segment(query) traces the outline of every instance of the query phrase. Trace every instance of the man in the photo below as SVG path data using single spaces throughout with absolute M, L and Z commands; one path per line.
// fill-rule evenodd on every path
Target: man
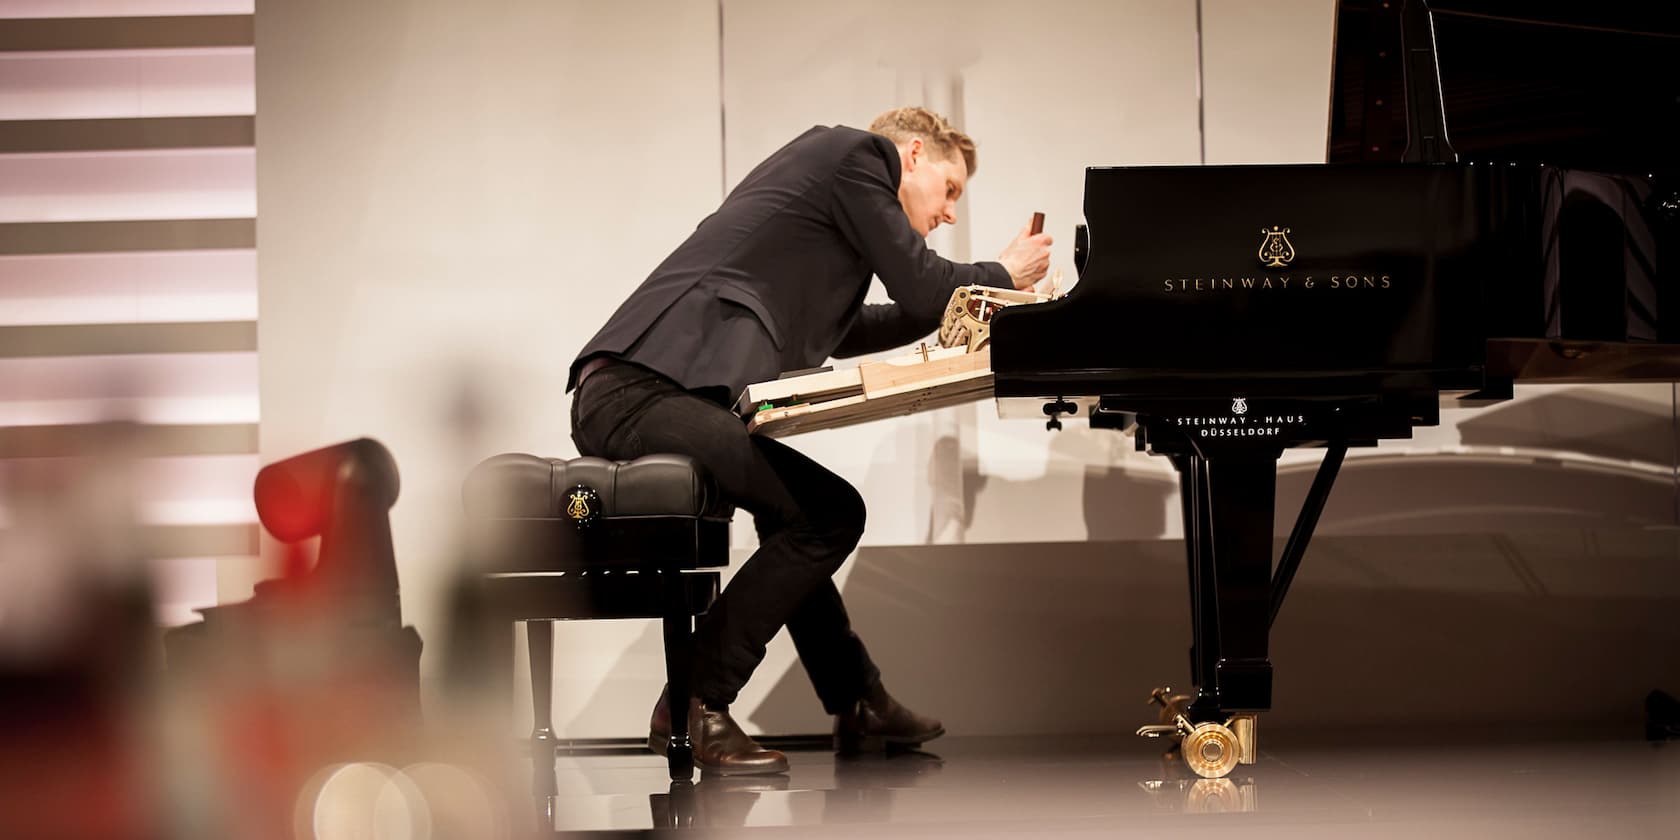
M 965 285 L 1029 288 L 1048 270 L 1050 236 L 1023 231 L 992 263 L 953 264 L 928 249 L 923 238 L 940 224 L 955 223 L 955 206 L 977 164 L 973 141 L 925 108 L 900 108 L 879 116 L 867 132 L 841 126 L 811 128 L 749 172 L 713 214 L 633 292 L 574 361 L 571 372 L 573 438 L 581 454 L 623 460 L 657 452 L 687 454 L 709 471 L 728 500 L 752 513 L 761 543 L 697 627 L 690 727 L 697 763 L 713 773 L 773 773 L 787 770 L 785 755 L 761 748 L 728 716 L 728 706 L 762 659 L 768 642 L 785 624 L 826 711 L 835 716 L 835 748 L 845 753 L 878 743 L 919 744 L 944 733 L 941 723 L 910 711 L 887 694 L 861 640 L 854 634 L 832 575 L 856 546 L 866 521 L 864 501 L 847 482 L 781 442 L 750 436 L 730 408 L 747 385 L 839 357 L 888 350 L 934 331 L 953 289 Z M 650 743 L 661 749 L 669 729 L 669 704 L 663 696 L 653 712 Z M 894 303 L 864 306 L 872 274 L 880 278 Z

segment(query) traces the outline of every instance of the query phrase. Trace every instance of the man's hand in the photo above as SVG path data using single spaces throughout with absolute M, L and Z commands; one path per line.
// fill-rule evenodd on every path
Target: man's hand
M 1048 271 L 1052 238 L 1048 233 L 1030 234 L 1030 226 L 1024 226 L 1013 241 L 1000 254 L 997 261 L 1009 271 L 1015 288 L 1019 290 L 1031 289 L 1039 280 L 1043 279 Z

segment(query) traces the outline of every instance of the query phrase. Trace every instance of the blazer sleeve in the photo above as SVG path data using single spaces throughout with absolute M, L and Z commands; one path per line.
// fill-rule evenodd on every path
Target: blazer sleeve
M 901 306 L 895 303 L 883 304 L 866 304 L 851 328 L 842 339 L 832 355 L 836 358 L 845 358 L 877 352 L 905 345 L 932 332 L 938 325 L 937 317 L 932 324 L 906 316 Z
M 906 341 L 934 329 L 954 289 L 964 285 L 1012 286 L 1007 270 L 997 262 L 969 264 L 949 261 L 936 254 L 910 225 L 899 202 L 883 150 L 873 142 L 860 143 L 844 158 L 835 178 L 833 192 L 833 214 L 842 236 L 861 254 L 873 273 L 881 279 L 897 311 L 860 317 L 854 330 L 882 328 L 881 336 L 909 335 Z

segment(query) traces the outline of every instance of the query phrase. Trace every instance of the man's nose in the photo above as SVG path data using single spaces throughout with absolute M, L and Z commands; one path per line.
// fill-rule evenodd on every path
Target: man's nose
M 942 220 L 947 224 L 955 224 L 957 220 L 956 211 L 954 202 L 949 202 L 944 209 Z

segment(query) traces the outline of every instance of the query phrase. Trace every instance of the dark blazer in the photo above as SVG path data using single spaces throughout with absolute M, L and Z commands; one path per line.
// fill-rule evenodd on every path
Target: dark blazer
M 633 292 L 575 358 L 566 388 L 574 388 L 579 367 L 594 355 L 614 355 L 662 374 L 684 387 L 729 407 L 748 384 L 776 378 L 780 373 L 817 366 L 831 356 L 857 355 L 906 344 L 936 329 L 953 289 L 966 285 L 1012 286 L 1008 271 L 999 263 L 958 264 L 939 257 L 911 227 L 896 197 L 902 168 L 895 144 L 883 136 L 842 126 L 811 128 L 762 162 L 730 193 L 720 207 Z M 893 303 L 864 306 L 871 275 L 879 275 Z

